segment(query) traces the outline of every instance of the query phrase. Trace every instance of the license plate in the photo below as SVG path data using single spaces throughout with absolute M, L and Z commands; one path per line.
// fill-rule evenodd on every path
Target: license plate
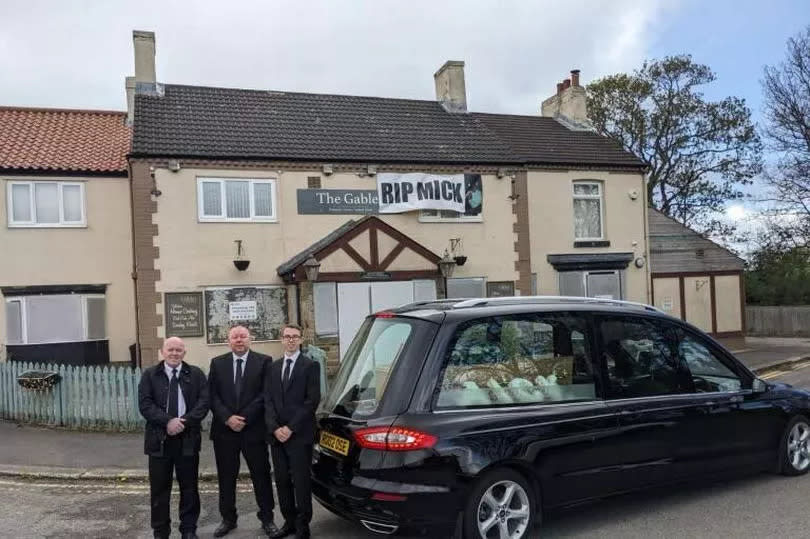
M 324 431 L 322 431 L 320 436 L 319 445 L 347 457 L 350 445 L 349 440 L 343 438 Z

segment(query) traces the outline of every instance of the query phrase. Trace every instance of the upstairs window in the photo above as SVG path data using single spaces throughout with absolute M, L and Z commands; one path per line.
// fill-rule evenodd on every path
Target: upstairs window
M 8 227 L 80 227 L 86 225 L 84 194 L 84 184 L 80 182 L 10 181 L 7 186 L 8 216 Z
M 574 232 L 576 240 L 600 240 L 604 239 L 603 218 L 603 206 L 602 183 L 595 181 L 578 181 L 573 183 Z
M 483 194 L 481 174 L 465 174 L 465 212 L 462 214 L 458 212 L 446 210 L 420 210 L 419 222 L 457 222 L 461 221 L 478 222 L 482 222 Z
M 276 205 L 276 180 L 200 178 L 198 182 L 198 216 L 200 222 L 273 222 L 277 220 Z

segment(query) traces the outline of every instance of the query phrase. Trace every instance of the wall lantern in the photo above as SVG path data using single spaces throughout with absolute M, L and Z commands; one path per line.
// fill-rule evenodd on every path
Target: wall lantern
M 248 267 L 251 261 L 245 258 L 245 252 L 242 245 L 243 241 L 241 240 L 235 240 L 236 246 L 236 256 L 233 263 L 237 270 L 241 271 L 245 271 Z
M 445 250 L 444 255 L 438 263 L 440 271 L 443 277 L 448 278 L 452 277 L 453 272 L 456 265 L 456 261 L 452 258 L 450 256 L 447 250 Z
M 321 263 L 312 255 L 311 255 L 303 264 L 306 277 L 309 281 L 313 282 L 317 280 Z

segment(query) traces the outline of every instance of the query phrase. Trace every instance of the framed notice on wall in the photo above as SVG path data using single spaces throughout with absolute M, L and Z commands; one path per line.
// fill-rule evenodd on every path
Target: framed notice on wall
M 204 335 L 203 318 L 203 296 L 201 292 L 170 292 L 164 294 L 165 332 L 166 337 L 175 336 L 184 337 L 199 336 Z
M 228 329 L 236 325 L 245 326 L 250 332 L 253 340 L 260 341 L 279 340 L 282 327 L 288 319 L 288 298 L 286 286 L 272 286 L 268 287 L 242 287 L 209 289 L 205 291 L 207 344 L 218 344 L 227 342 Z

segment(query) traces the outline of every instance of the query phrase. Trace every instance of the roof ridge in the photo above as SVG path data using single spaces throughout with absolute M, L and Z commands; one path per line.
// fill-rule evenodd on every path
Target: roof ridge
M 96 109 L 81 109 L 59 108 L 37 107 L 0 105 L 0 111 L 40 112 L 45 113 L 68 113 L 83 114 L 106 115 L 115 115 L 126 116 L 127 112 L 125 111 L 119 111 Z

